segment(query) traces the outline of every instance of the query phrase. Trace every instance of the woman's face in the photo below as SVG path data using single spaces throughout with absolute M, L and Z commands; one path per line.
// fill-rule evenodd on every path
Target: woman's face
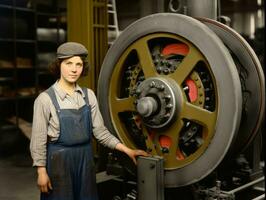
M 79 78 L 83 70 L 83 63 L 82 59 L 78 56 L 73 56 L 73 57 L 63 60 L 60 67 L 61 72 L 61 76 L 60 79 L 68 83 L 75 83 Z

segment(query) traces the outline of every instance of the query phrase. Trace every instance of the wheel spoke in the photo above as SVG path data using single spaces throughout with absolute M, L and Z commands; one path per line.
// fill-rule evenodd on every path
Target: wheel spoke
M 146 139 L 145 141 L 147 148 L 150 154 L 151 153 L 153 155 L 158 155 L 158 153 L 155 148 L 154 143 L 154 138 L 152 138 L 147 129 L 145 125 L 143 125 L 142 130 L 144 135 Z
M 139 59 L 141 69 L 142 68 L 145 78 L 153 77 L 158 75 L 153 62 L 151 55 L 151 53 L 148 46 L 147 41 L 148 40 L 142 39 L 135 43 L 133 47 L 137 52 Z
M 178 160 L 176 158 L 176 152 L 178 148 L 179 135 L 181 130 L 183 126 L 183 122 L 181 120 L 177 120 L 176 122 L 169 127 L 170 128 L 164 131 L 161 131 L 158 135 L 162 136 L 166 136 L 170 138 L 171 140 L 171 144 L 169 148 L 169 152 L 163 154 L 165 161 L 165 165 L 167 168 L 171 166 L 176 165 L 178 164 Z
M 174 73 L 169 75 L 172 78 L 177 81 L 177 82 L 180 86 L 186 78 L 187 78 L 194 68 L 197 63 L 201 60 L 203 60 L 203 58 L 199 51 L 194 47 L 190 46 L 190 50 L 189 53 L 182 61 L 179 65 Z
M 113 97 L 111 103 L 113 112 L 117 114 L 121 112 L 132 111 L 136 111 L 134 104 L 134 98 L 132 97 L 123 98 L 123 99 Z
M 208 129 L 208 133 L 209 132 L 214 129 L 216 118 L 216 112 L 211 112 L 198 106 L 196 106 L 187 102 L 188 103 L 184 103 L 183 109 L 181 114 L 183 118 L 185 118 L 196 122 L 202 125 Z

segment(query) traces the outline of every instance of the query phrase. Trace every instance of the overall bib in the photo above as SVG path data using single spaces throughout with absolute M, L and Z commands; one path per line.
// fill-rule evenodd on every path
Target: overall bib
M 53 142 L 48 142 L 47 147 L 47 171 L 51 181 L 53 189 L 49 194 L 41 193 L 41 200 L 98 200 L 97 192 L 95 168 L 94 165 L 92 147 L 92 133 L 91 110 L 90 106 L 88 102 L 87 89 L 83 89 L 86 104 L 79 109 L 60 109 L 54 90 L 51 86 L 47 91 L 56 109 L 58 115 L 60 126 L 60 135 L 57 141 Z

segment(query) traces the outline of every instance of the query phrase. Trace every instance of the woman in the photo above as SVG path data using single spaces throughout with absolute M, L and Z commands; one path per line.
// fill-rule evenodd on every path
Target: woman
M 92 134 L 102 144 L 112 149 L 115 149 L 125 153 L 136 163 L 136 156 L 142 155 L 147 157 L 147 153 L 141 150 L 132 150 L 124 145 L 105 128 L 98 106 L 97 100 L 92 90 L 86 88 L 82 88 L 76 83 L 80 76 L 86 74 L 88 65 L 86 59 L 88 52 L 84 46 L 75 42 L 68 42 L 59 46 L 57 50 L 57 58 L 50 67 L 51 72 L 59 79 L 47 90 L 39 95 L 34 102 L 34 109 L 32 135 L 30 147 L 33 160 L 33 164 L 37 169 L 38 178 L 37 183 L 41 192 L 41 200 L 94 200 L 98 199 L 97 194 L 95 173 L 92 150 Z

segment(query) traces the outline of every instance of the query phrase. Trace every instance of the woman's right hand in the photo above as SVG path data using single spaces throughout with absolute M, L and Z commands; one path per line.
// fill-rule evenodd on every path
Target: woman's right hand
M 45 167 L 38 167 L 37 171 L 38 175 L 37 184 L 39 188 L 42 193 L 49 193 L 50 190 L 52 190 L 52 187 L 50 179 L 48 175 Z

